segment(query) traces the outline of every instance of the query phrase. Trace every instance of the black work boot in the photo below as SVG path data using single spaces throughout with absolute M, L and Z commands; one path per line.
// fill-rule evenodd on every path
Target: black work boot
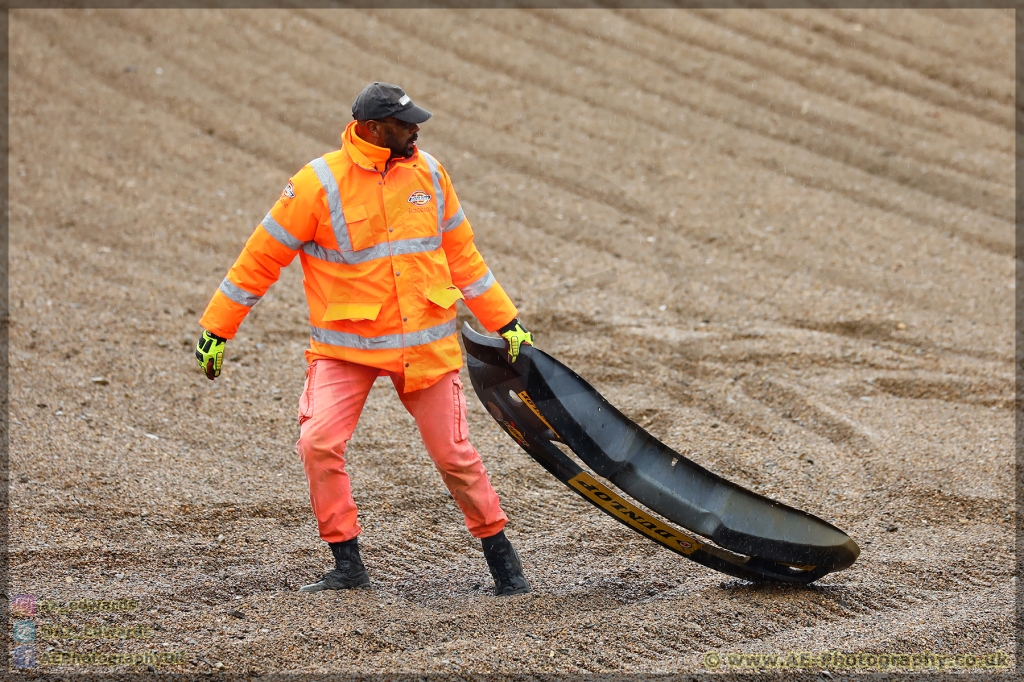
M 496 535 L 482 539 L 483 552 L 495 584 L 495 595 L 501 596 L 530 593 L 530 587 L 523 574 L 522 565 L 517 553 L 506 537 L 503 530 Z
M 361 559 L 358 546 L 357 537 L 348 541 L 339 543 L 329 543 L 336 565 L 335 569 L 326 574 L 320 581 L 298 588 L 303 592 L 315 592 L 325 590 L 334 590 L 355 588 L 369 583 L 369 578 Z

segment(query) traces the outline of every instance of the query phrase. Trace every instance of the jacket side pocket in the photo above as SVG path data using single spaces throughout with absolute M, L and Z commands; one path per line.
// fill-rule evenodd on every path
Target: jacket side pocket
M 341 302 L 339 303 L 329 303 L 326 311 L 322 319 L 323 322 L 347 320 L 356 321 L 363 320 L 372 321 L 377 318 L 382 307 L 382 303 L 357 303 Z
M 468 438 L 468 426 L 466 414 L 466 405 L 463 387 L 460 377 L 456 375 L 452 383 L 453 398 L 454 438 L 456 443 L 464 441 Z
M 298 419 L 300 426 L 313 417 L 314 399 L 315 374 L 317 361 L 313 361 L 307 369 L 306 377 L 299 402 Z
M 434 286 L 427 294 L 427 300 L 445 309 L 451 308 L 457 300 L 464 299 L 464 296 L 459 289 L 450 283 L 445 283 Z

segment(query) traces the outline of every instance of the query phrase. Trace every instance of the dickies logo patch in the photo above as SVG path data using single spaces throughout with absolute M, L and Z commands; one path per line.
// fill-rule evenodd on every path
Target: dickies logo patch
M 293 198 L 295 197 L 293 181 L 289 181 L 289 182 L 285 188 L 282 193 L 281 198 Z
M 408 202 L 417 206 L 422 206 L 431 201 L 431 195 L 421 190 L 416 190 L 408 197 Z

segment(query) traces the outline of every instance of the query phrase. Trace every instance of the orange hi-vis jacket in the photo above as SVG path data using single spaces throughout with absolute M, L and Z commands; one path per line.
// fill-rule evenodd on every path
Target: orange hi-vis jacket
M 281 197 L 251 236 L 202 316 L 199 324 L 217 336 L 232 339 L 243 319 L 280 275 L 280 271 L 299 253 L 310 314 L 311 340 L 306 359 L 336 358 L 404 375 L 406 392 L 425 388 L 462 363 L 456 323 L 456 300 L 462 299 L 486 329 L 493 332 L 517 317 L 516 307 L 493 276 L 474 244 L 473 232 L 457 198 L 448 174 L 434 158 L 420 149 L 409 159 L 395 159 L 386 167 L 389 151 L 357 138 L 352 121 L 342 135 L 343 147 L 310 162 L 292 177 Z

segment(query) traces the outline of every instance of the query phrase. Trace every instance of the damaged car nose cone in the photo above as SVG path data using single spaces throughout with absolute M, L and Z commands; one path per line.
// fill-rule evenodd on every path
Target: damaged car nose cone
M 860 549 L 846 533 L 819 518 L 747 490 L 697 465 L 654 438 L 613 406 L 575 372 L 537 348 L 524 346 L 515 365 L 508 363 L 503 340 L 478 334 L 467 324 L 462 327 L 470 377 L 476 393 L 494 419 L 529 454 L 550 473 L 607 514 L 655 542 L 693 561 L 745 580 L 807 583 L 854 564 Z M 659 516 L 651 515 L 599 480 L 552 443 L 561 442 L 598 475 Z

